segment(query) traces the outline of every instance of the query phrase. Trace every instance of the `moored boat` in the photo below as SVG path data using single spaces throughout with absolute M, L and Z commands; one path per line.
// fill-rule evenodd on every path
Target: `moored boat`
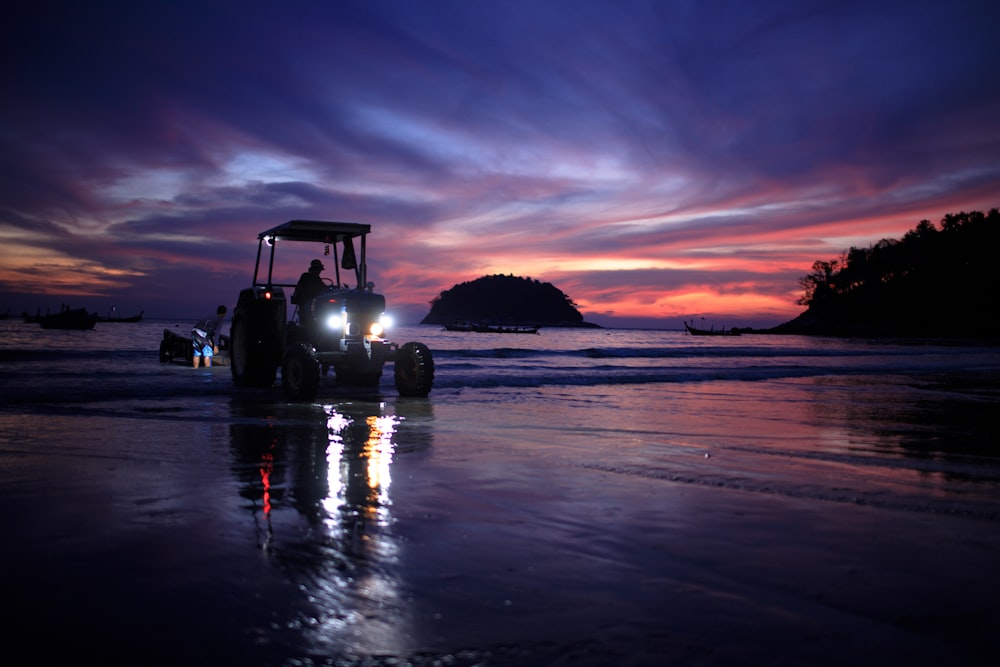
M 685 328 L 690 335 L 697 336 L 739 336 L 740 332 L 733 329 L 724 329 L 715 330 L 713 324 L 713 327 L 709 329 L 696 328 L 685 321 L 684 324 Z
M 96 313 L 91 313 L 84 308 L 71 309 L 65 306 L 57 313 L 49 314 L 38 317 L 38 322 L 42 329 L 88 330 L 93 329 L 98 317 Z
M 445 329 L 449 331 L 459 332 L 504 333 L 537 334 L 540 327 L 531 325 L 513 325 L 487 324 L 463 320 L 448 323 L 444 325 Z
M 115 315 L 115 311 L 113 310 L 106 316 L 99 316 L 97 321 L 105 322 L 135 323 L 141 321 L 144 313 L 144 311 L 140 311 L 137 315 L 122 317 Z

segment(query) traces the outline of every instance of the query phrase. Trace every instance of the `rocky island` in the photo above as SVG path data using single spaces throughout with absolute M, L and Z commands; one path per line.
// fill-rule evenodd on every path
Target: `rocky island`
M 420 323 L 447 325 L 459 321 L 480 323 L 486 325 L 512 327 L 598 327 L 584 321 L 583 316 L 569 297 L 550 283 L 529 278 L 497 274 L 458 284 L 443 292 L 431 301 L 431 310 Z

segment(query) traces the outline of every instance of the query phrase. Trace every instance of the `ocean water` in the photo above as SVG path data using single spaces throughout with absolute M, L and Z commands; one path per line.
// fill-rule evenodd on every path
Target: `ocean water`
M 11 627 L 15 656 L 41 665 L 83 652 L 115 664 L 222 664 L 689 665 L 974 663 L 1000 648 L 994 632 L 1000 621 L 1000 347 L 966 342 L 851 340 L 786 336 L 692 337 L 678 331 L 543 328 L 538 335 L 454 333 L 427 326 L 401 327 L 392 340 L 427 343 L 435 358 L 436 384 L 428 399 L 399 399 L 388 371 L 377 391 L 359 393 L 324 385 L 314 403 L 288 403 L 279 389 L 235 388 L 227 366 L 199 369 L 157 361 L 162 330 L 187 331 L 188 322 L 99 323 L 94 331 L 49 331 L 15 320 L 0 321 L 0 498 L 7 509 L 1 560 L 14 584 L 7 601 L 21 612 Z
M 435 394 L 449 394 L 469 388 L 605 387 L 689 383 L 719 380 L 746 381 L 892 373 L 917 374 L 996 370 L 998 347 L 939 341 L 890 341 L 792 336 L 748 335 L 734 338 L 693 337 L 681 331 L 609 329 L 542 329 L 538 335 L 448 332 L 434 326 L 412 326 L 395 329 L 391 339 L 399 343 L 417 339 L 432 348 L 437 370 Z M 99 323 L 93 331 L 47 331 L 15 319 L 0 322 L 0 359 L 8 379 L 3 383 L 4 401 L 21 402 L 112 398 L 116 395 L 167 397 L 190 392 L 191 375 L 178 370 L 176 364 L 155 364 L 164 329 L 186 334 L 190 323 L 152 319 L 137 323 Z M 232 392 L 224 382 L 202 382 L 201 392 Z M 394 394 L 389 366 L 379 391 Z M 219 368 L 212 379 L 223 380 Z

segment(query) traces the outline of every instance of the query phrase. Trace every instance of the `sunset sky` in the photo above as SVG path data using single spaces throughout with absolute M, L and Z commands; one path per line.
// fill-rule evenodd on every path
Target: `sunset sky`
M 428 312 L 430 300 L 454 284 L 499 272 L 554 283 L 577 303 L 586 320 L 610 326 L 675 326 L 692 317 L 721 326 L 771 326 L 801 313 L 799 279 L 818 261 L 884 238 L 898 238 L 924 218 L 936 223 L 947 213 L 1000 207 L 1000 4 L 979 1 L 455 0 L 76 2 L 15 2 L 0 22 L 3 57 L 0 145 L 0 313 L 70 305 L 154 317 L 196 317 L 222 303 L 232 306 L 252 277 L 258 232 L 291 219 L 328 219 L 371 223 L 369 274 L 402 322 L 416 322 Z

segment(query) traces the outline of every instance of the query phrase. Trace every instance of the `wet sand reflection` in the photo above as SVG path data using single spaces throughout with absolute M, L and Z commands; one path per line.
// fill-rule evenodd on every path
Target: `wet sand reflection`
M 399 426 L 407 409 L 405 402 L 392 405 L 380 401 L 306 406 L 281 406 L 300 413 L 291 418 L 276 414 L 265 419 L 234 419 L 230 429 L 234 473 L 239 481 L 240 494 L 253 517 L 258 546 L 264 557 L 302 592 L 303 600 L 274 621 L 275 638 L 297 654 L 350 657 L 385 653 L 403 655 L 413 651 L 410 612 L 401 590 L 397 539 L 393 532 L 391 487 L 393 459 L 398 449 Z M 430 446 L 427 440 L 409 439 L 404 448 L 409 450 Z M 410 409 L 430 409 L 411 405 Z

